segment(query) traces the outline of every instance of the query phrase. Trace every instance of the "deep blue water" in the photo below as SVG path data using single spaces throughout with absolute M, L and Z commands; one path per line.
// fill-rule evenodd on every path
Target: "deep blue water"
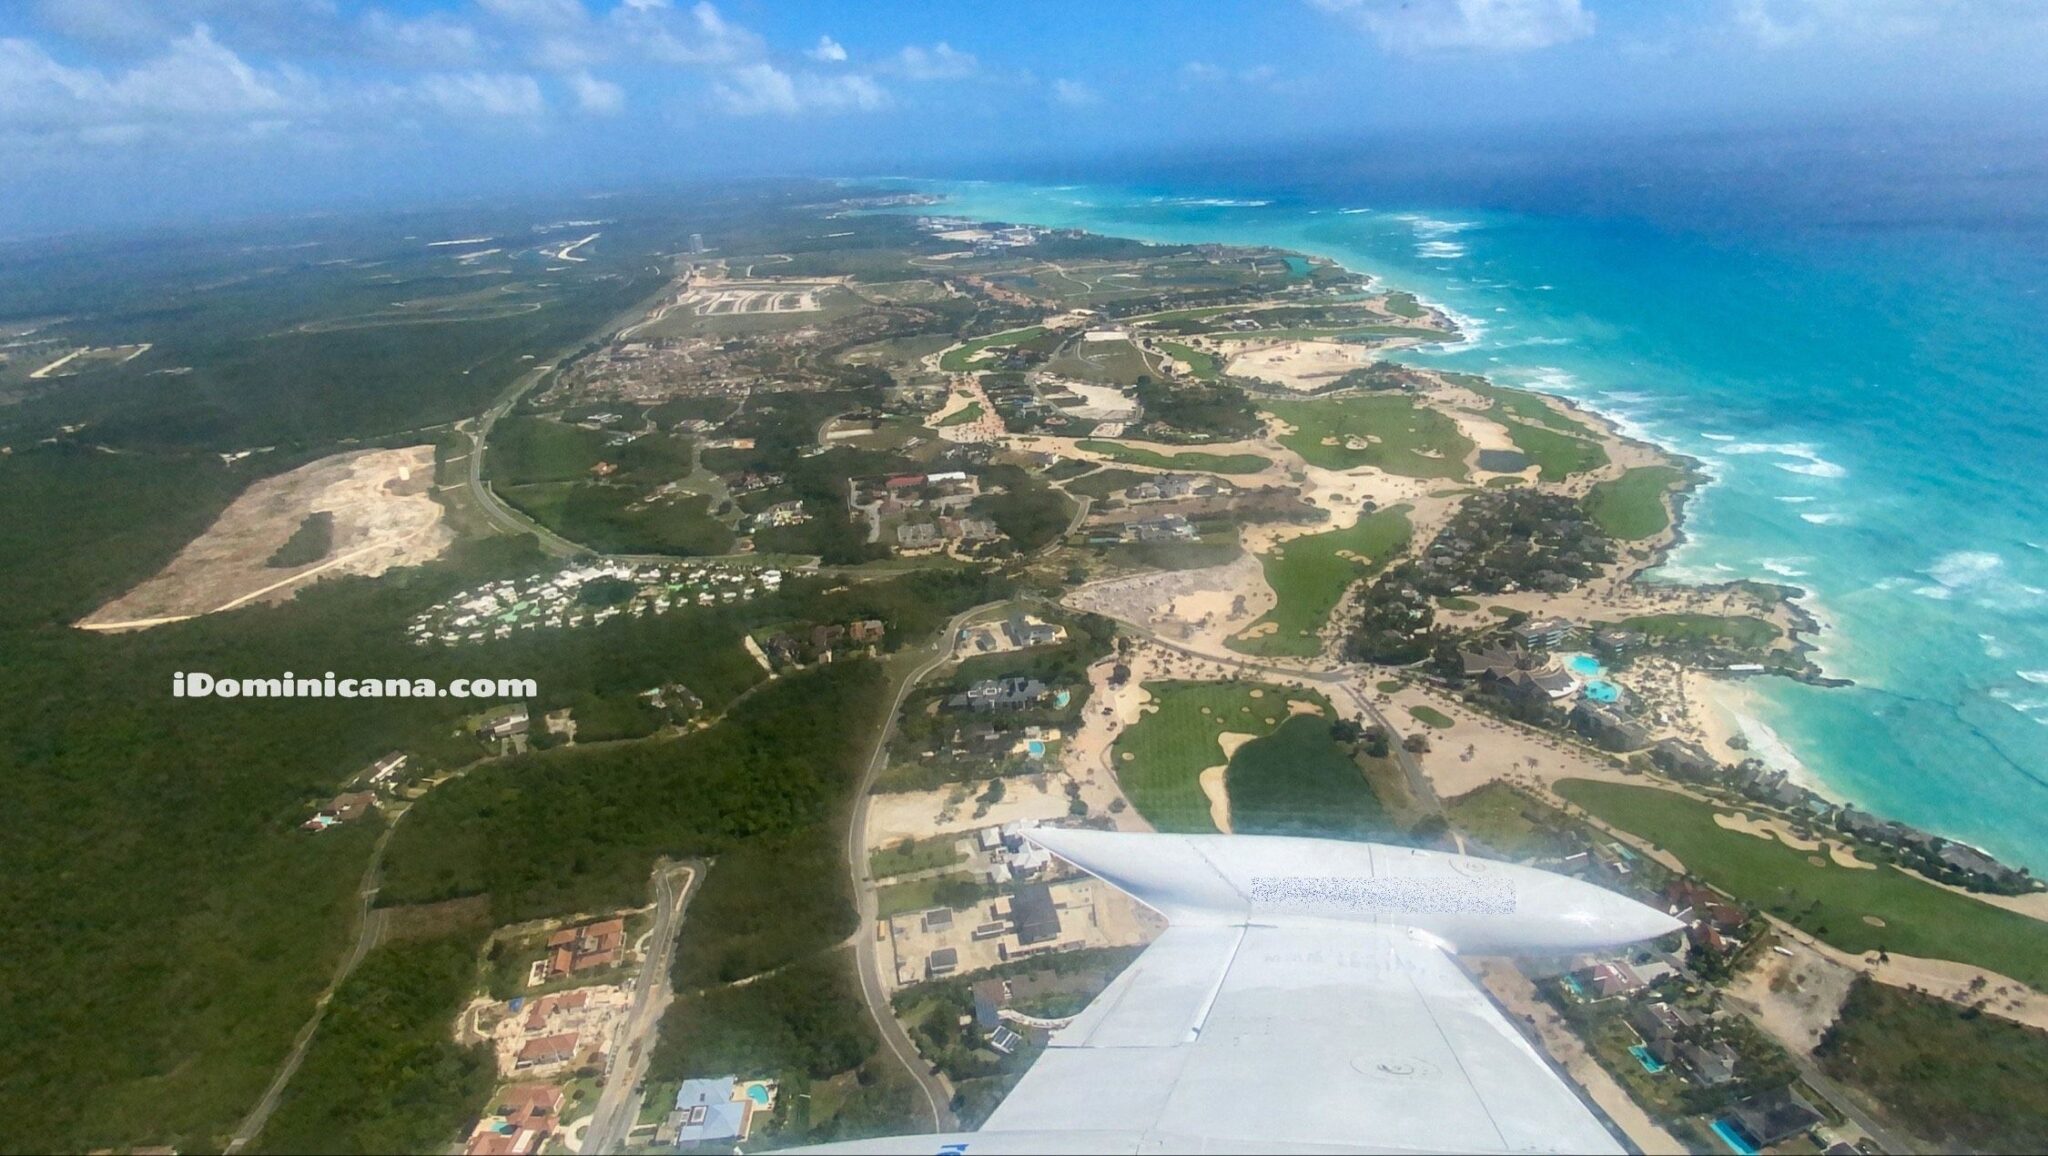
M 2048 229 L 1982 205 L 1945 215 L 1938 191 L 1917 190 L 1915 204 L 1809 221 L 1765 196 L 1719 195 L 1692 218 L 1674 180 L 1661 185 L 1652 211 L 1559 212 L 1484 193 L 1424 201 L 1296 172 L 1290 181 L 1237 174 L 1220 194 L 1219 183 L 1043 185 L 916 181 L 953 197 L 952 212 L 1161 240 L 1275 244 L 1326 255 L 1453 309 L 1476 336 L 1459 349 L 1410 356 L 1573 397 L 1661 443 L 1698 458 L 1716 479 L 1690 505 L 1686 542 L 1664 572 L 1674 580 L 1748 577 L 1799 585 L 1825 623 L 1820 662 L 1855 688 L 1819 689 L 1777 679 L 1752 682 L 1741 709 L 1772 730 L 1817 786 L 1889 816 L 1976 843 L 2014 862 L 2048 867 L 2048 403 Z

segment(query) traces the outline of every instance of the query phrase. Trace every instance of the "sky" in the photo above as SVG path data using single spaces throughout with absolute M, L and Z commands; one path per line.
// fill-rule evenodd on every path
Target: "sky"
M 2048 0 L 1206 0 L 1201 3 L 953 3 L 709 0 L 8 0 L 0 5 L 0 235 L 510 193 L 590 190 L 729 174 L 963 174 L 1151 151 L 1198 158 L 1254 147 L 1323 146 L 1366 134 L 1669 132 L 1723 126 L 1911 120 L 1967 124 L 2038 124 L 2048 107 Z

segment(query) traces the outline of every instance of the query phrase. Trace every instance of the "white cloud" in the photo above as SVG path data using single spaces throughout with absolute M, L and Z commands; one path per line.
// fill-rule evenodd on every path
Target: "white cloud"
M 724 65 L 761 56 L 765 50 L 761 38 L 750 30 L 727 21 L 709 0 L 695 4 L 684 19 L 664 0 L 642 0 L 615 8 L 608 17 L 609 33 L 638 48 L 643 54 L 659 62 L 690 66 Z
M 479 6 L 491 15 L 508 23 L 530 28 L 555 29 L 575 27 L 588 21 L 590 15 L 579 0 L 477 0 Z
M 482 117 L 498 119 L 532 117 L 546 111 L 546 102 L 538 83 L 530 76 L 513 73 L 466 72 L 428 75 L 408 86 L 407 92 L 435 111 L 459 119 Z
M 1347 18 L 1371 34 L 1386 50 L 1417 54 L 1454 51 L 1519 52 L 1546 48 L 1591 36 L 1595 19 L 1580 0 L 1308 0 L 1315 8 Z
M 456 67 L 478 63 L 484 55 L 483 39 L 474 28 L 445 14 L 435 13 L 413 20 L 400 19 L 383 10 L 371 10 L 360 20 L 359 29 L 363 42 L 373 55 L 399 64 L 433 67 Z
M 727 112 L 736 116 L 794 116 L 807 112 L 873 111 L 889 104 L 888 93 L 867 76 L 858 74 L 821 75 L 813 73 L 790 73 L 764 62 L 731 69 L 712 89 L 714 99 Z
M 848 58 L 848 54 L 844 47 L 828 35 L 821 35 L 816 46 L 806 52 L 811 59 L 827 63 L 844 63 Z
M 972 75 L 979 69 L 979 62 L 974 54 L 953 49 L 947 42 L 941 41 L 928 48 L 912 45 L 903 48 L 893 62 L 894 70 L 906 78 L 915 81 L 929 81 L 961 79 Z
M 622 110 L 625 103 L 625 92 L 619 85 L 596 77 L 587 72 L 579 72 L 569 75 L 567 82 L 576 99 L 580 110 L 595 115 L 613 115 Z
M 1063 105 L 1075 108 L 1091 106 L 1098 103 L 1101 98 L 1092 87 L 1081 81 L 1065 78 L 1057 78 L 1052 83 L 1051 89 L 1054 100 Z
M 1931 37 L 1950 30 L 2003 37 L 2048 29 L 2048 9 L 2034 0 L 1872 0 L 1731 0 L 1733 21 L 1738 31 L 1765 48 L 1778 49 L 1820 38 L 1894 40 Z

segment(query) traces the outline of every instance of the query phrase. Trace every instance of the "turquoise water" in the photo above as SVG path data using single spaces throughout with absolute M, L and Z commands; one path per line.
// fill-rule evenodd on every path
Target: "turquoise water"
M 1027 750 L 1029 755 L 1034 758 L 1042 758 L 1046 752 L 1046 745 L 1043 741 L 1037 740 L 1030 740 L 1027 744 Z
M 1738 1156 L 1757 1156 L 1757 1150 L 1741 1139 L 1730 1122 L 1724 1119 L 1715 1119 L 1711 1126 L 1716 1135 Z
M 1597 658 L 1584 654 L 1571 655 L 1567 660 L 1567 667 L 1574 674 L 1584 677 L 1595 677 L 1604 673 L 1604 668 Z
M 1664 1070 L 1666 1065 L 1654 1057 L 1645 1045 L 1637 1045 L 1629 1048 L 1629 1052 L 1634 1056 L 1647 1073 L 1655 1074 Z
M 1586 698 L 1597 703 L 1614 703 L 1620 701 L 1621 689 L 1615 684 L 1603 679 L 1595 679 L 1586 683 L 1583 692 Z
M 764 1107 L 769 1103 L 769 1097 L 767 1089 L 758 1083 L 746 1086 L 745 1095 L 757 1105 Z
M 1570 397 L 1698 461 L 1714 480 L 1689 506 L 1685 542 L 1662 574 L 1685 581 L 1754 578 L 1800 586 L 1807 607 L 1827 623 L 1817 660 L 1856 687 L 1829 690 L 1778 679 L 1751 680 L 1741 703 L 1759 730 L 1751 742 L 1833 796 L 1986 848 L 2014 862 L 2048 868 L 2048 466 L 2048 300 L 2048 244 L 2041 235 L 1900 213 L 1900 223 L 1822 228 L 1788 220 L 1682 229 L 1623 220 L 1337 199 L 1339 195 L 1203 198 L 1152 188 L 917 182 L 952 195 L 951 211 L 1165 241 L 1270 244 L 1326 255 L 1454 310 L 1472 337 L 1455 348 L 1404 356 Z

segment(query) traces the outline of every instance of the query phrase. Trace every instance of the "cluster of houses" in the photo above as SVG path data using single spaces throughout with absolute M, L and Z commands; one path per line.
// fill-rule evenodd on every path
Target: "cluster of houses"
M 545 955 L 531 966 L 528 978 L 529 987 L 617 966 L 623 960 L 625 948 L 625 920 L 617 917 L 553 932 L 547 941 Z
M 1192 474 L 1163 474 L 1132 485 L 1120 492 L 1127 502 L 1141 502 L 1163 500 L 1174 500 L 1192 497 L 1214 497 L 1230 493 L 1236 488 L 1227 482 L 1210 475 Z
M 367 816 L 377 801 L 377 795 L 372 791 L 356 791 L 337 795 L 301 824 L 301 829 L 316 833 L 338 826 L 358 821 Z
M 760 641 L 759 645 L 775 667 L 805 666 L 812 663 L 833 661 L 834 654 L 848 649 L 869 648 L 879 645 L 886 636 L 886 626 L 880 619 L 864 619 L 842 624 L 813 625 L 807 632 L 799 628 L 778 630 Z
M 532 1156 L 540 1151 L 561 1128 L 561 1113 L 566 1093 L 562 1084 L 534 1081 L 511 1084 L 496 1091 L 485 1113 L 475 1126 L 463 1149 L 464 1156 Z
M 984 624 L 962 627 L 955 641 L 955 653 L 963 656 L 982 655 L 1056 644 L 1065 641 L 1066 628 L 1018 611 L 1014 612 L 1000 624 Z
M 975 681 L 966 690 L 947 697 L 944 704 L 946 710 L 979 712 L 1028 710 L 1045 705 L 1056 697 L 1053 688 L 1039 679 L 1020 676 Z
M 612 561 L 575 564 L 554 574 L 491 582 L 429 608 L 413 620 L 408 631 L 417 645 L 464 643 L 507 638 L 516 630 L 597 624 L 622 615 L 635 617 L 685 608 L 735 604 L 781 589 L 783 571 L 704 563 L 632 563 Z M 636 589 L 628 599 L 605 606 L 587 606 L 578 597 L 587 585 L 600 579 L 632 583 Z
M 1189 541 L 1199 536 L 1196 526 L 1184 515 L 1168 514 L 1159 517 L 1108 523 L 1092 528 L 1086 536 L 1087 545 L 1113 545 L 1124 542 L 1158 542 Z
M 800 525 L 811 521 L 811 516 L 806 510 L 803 500 L 795 499 L 771 505 L 753 516 L 751 524 L 753 529 L 778 528 Z

